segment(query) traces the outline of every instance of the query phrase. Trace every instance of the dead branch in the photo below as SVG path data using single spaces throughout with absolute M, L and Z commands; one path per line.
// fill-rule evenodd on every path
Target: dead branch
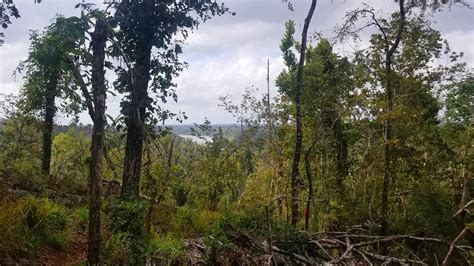
M 446 265 L 447 265 L 448 262 L 450 257 L 455 249 L 456 245 L 455 247 L 456 242 L 470 229 L 467 227 L 465 227 L 453 241 L 451 244 L 448 252 L 442 263 L 443 266 Z

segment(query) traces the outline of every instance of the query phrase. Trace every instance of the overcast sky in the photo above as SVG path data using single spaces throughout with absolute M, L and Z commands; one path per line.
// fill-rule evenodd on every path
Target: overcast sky
M 189 64 L 189 68 L 181 73 L 180 77 L 176 79 L 179 103 L 168 104 L 168 108 L 176 112 L 180 110 L 186 112 L 189 118 L 185 123 L 201 123 L 206 116 L 212 123 L 234 123 L 233 118 L 218 106 L 218 97 L 228 95 L 237 103 L 245 88 L 253 85 L 260 89 L 261 93 L 266 92 L 266 61 L 270 60 L 271 95 L 277 94 L 273 80 L 284 67 L 279 46 L 284 30 L 284 23 L 291 18 L 296 22 L 298 39 L 310 0 L 293 0 L 294 12 L 289 11 L 286 5 L 280 0 L 223 0 L 232 11 L 236 12 L 235 16 L 226 16 L 214 18 L 203 24 L 188 39 L 181 58 Z M 0 93 L 17 95 L 22 84 L 21 78 L 14 79 L 12 73 L 20 61 L 27 56 L 29 30 L 39 30 L 48 25 L 56 14 L 70 16 L 79 14 L 79 10 L 73 9 L 78 0 L 43 0 L 41 4 L 33 4 L 33 0 L 15 0 L 22 17 L 5 30 L 5 42 L 0 49 Z M 435 15 L 435 28 L 440 30 L 450 43 L 452 50 L 465 52 L 464 59 L 470 67 L 474 67 L 474 35 L 473 10 L 453 6 L 451 10 Z M 398 4 L 391 0 L 369 0 L 365 1 L 351 0 L 319 0 L 311 23 L 310 32 L 321 32 L 326 37 L 332 37 L 334 26 L 341 22 L 346 12 L 361 6 L 363 2 L 372 6 L 382 14 L 396 9 Z M 120 97 L 109 97 L 107 113 L 115 117 L 119 114 Z M 344 55 L 350 56 L 356 47 L 350 44 L 338 46 L 337 50 Z M 82 123 L 90 123 L 88 116 L 85 112 L 79 116 Z M 57 123 L 66 123 L 71 120 L 63 116 L 58 116 Z M 474 5 L 474 0 L 468 0 L 469 5 Z M 99 5 L 101 0 L 95 0 Z

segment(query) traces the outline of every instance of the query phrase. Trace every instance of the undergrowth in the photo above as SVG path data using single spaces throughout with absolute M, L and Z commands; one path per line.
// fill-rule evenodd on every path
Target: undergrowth
M 33 197 L 28 197 L 20 199 L 12 199 L 6 198 L 2 200 L 0 207 L 0 258 L 8 258 L 26 254 L 46 246 L 58 249 L 64 248 L 68 244 L 71 239 L 71 222 L 64 207 L 47 199 L 40 199 Z

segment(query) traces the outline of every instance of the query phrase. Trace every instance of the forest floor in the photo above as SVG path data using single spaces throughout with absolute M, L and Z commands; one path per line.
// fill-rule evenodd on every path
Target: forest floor
M 82 232 L 75 232 L 74 236 L 68 246 L 63 249 L 58 250 L 53 248 L 47 247 L 40 249 L 30 256 L 26 258 L 19 259 L 15 264 L 26 265 L 79 265 L 86 261 L 87 255 L 87 237 L 86 233 Z

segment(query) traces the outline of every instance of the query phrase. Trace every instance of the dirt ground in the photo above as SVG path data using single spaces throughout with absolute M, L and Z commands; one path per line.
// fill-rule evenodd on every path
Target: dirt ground
M 27 258 L 20 259 L 13 264 L 28 265 L 79 265 L 86 260 L 87 254 L 87 235 L 82 232 L 76 232 L 70 244 L 65 248 L 61 250 L 58 250 L 50 248 L 43 248 L 36 252 L 31 256 Z

